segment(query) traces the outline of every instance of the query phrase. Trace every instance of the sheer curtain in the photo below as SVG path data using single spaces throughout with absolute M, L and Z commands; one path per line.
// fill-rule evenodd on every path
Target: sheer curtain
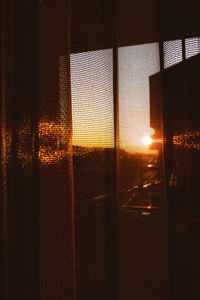
M 200 251 L 199 158 L 199 98 L 200 34 L 198 1 L 124 0 L 85 0 L 53 0 L 25 1 L 3 0 L 1 4 L 1 104 L 0 117 L 1 122 L 0 215 L 1 222 L 0 233 L 1 266 L 0 275 L 0 297 L 5 300 L 26 299 L 108 300 L 179 299 L 200 299 L 199 283 Z
M 1 133 L 2 142 L 1 147 L 1 241 L 2 259 L 4 268 L 0 270 L 2 277 L 1 299 L 75 299 L 75 270 L 73 192 L 71 101 L 69 62 L 70 45 L 69 30 L 69 3 L 65 1 L 19 1 L 2 1 L 2 64 Z M 62 108 L 60 102 L 65 102 Z

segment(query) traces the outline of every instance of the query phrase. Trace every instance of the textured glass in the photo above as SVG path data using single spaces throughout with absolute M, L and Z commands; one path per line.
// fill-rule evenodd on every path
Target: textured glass
M 171 41 L 165 41 L 163 44 L 163 51 L 164 67 L 165 69 L 170 67 L 182 61 L 183 60 L 182 47 L 182 40 L 173 40 Z
M 186 59 L 187 59 L 200 53 L 200 39 L 199 37 L 195 37 L 193 38 L 189 38 L 185 39 L 185 51 Z

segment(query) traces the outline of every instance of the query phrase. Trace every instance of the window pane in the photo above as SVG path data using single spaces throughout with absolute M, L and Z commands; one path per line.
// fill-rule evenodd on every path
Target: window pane
M 120 300 L 145 299 L 152 295 L 154 299 L 166 299 L 167 289 L 167 255 L 166 214 L 166 207 L 163 194 L 162 142 L 162 100 L 160 76 L 159 47 L 158 43 L 151 43 L 142 45 L 119 48 L 119 136 L 120 140 L 119 159 L 119 199 L 120 203 L 119 232 L 119 259 L 120 293 Z
M 113 57 L 112 49 L 105 49 L 107 50 L 94 51 L 75 54 L 71 54 L 71 71 L 72 105 L 73 141 L 73 157 L 75 208 L 75 219 L 77 282 L 77 299 L 94 299 L 101 300 L 107 298 L 107 288 L 109 264 L 107 255 L 109 244 L 107 240 L 108 229 L 108 217 L 107 206 L 111 197 L 113 196 L 114 162 L 114 140 L 113 85 Z
M 112 73 L 112 49 L 105 50 L 95 51 L 75 54 L 71 55 L 72 100 L 73 128 L 73 145 L 89 147 L 113 147 L 114 143 L 113 126 L 114 126 L 113 113 L 113 93 L 112 82 L 113 78 Z
M 185 45 L 186 59 L 187 59 L 191 57 L 200 53 L 200 39 L 199 37 L 195 37 L 193 38 L 189 38 L 185 39 Z
M 183 60 L 182 49 L 182 40 L 174 40 L 172 41 L 165 41 L 163 44 L 163 51 L 164 67 L 165 69 L 170 67 L 182 61 Z

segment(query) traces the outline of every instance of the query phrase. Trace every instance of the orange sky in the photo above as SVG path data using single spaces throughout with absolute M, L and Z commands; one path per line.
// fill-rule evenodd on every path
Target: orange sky
M 145 136 L 151 135 L 154 133 L 150 126 L 150 109 L 149 86 L 149 76 L 160 71 L 159 55 L 159 43 L 151 43 L 142 45 L 119 48 L 119 106 L 120 116 L 119 120 L 120 142 L 121 147 L 131 152 L 149 152 L 147 146 L 145 149 L 142 140 Z
M 112 49 L 104 49 L 106 50 L 93 51 L 71 55 L 71 74 L 72 96 L 73 141 L 74 145 L 93 147 L 114 147 L 114 141 L 113 113 L 112 66 Z M 131 152 L 150 152 L 143 147 L 142 140 L 144 136 L 153 134 L 152 130 L 149 126 L 150 122 L 149 113 L 149 76 L 160 71 L 159 60 L 159 47 L 158 43 L 140 45 L 119 48 L 119 116 L 120 144 L 121 148 Z
M 72 109 L 73 131 L 73 144 L 78 145 L 92 147 L 92 146 L 99 147 L 114 147 L 114 129 L 113 106 L 113 95 L 112 58 L 112 49 L 105 49 L 107 50 L 93 51 L 71 55 L 71 75 L 72 97 Z

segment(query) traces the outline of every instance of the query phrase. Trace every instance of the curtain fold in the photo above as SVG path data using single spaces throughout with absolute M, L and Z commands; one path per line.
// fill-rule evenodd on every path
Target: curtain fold
M 72 143 L 72 135 L 69 52 L 70 43 L 69 2 L 65 1 L 27 1 L 3 1 L 2 5 L 1 32 L 2 45 L 1 56 L 1 76 L 2 80 L 1 99 L 1 220 L 2 280 L 1 299 L 75 299 L 75 274 L 73 196 Z M 65 107 L 61 109 L 60 105 L 61 99 L 65 102 Z
M 6 37 L 5 33 L 6 23 L 6 13 L 4 0 L 1 4 L 1 33 L 0 31 L 1 43 L 0 53 L 1 61 L 1 71 L 0 76 L 1 86 L 0 90 L 1 96 L 1 102 L 0 119 L 1 129 L 0 134 L 1 132 L 0 145 L 0 159 L 1 157 L 0 170 L 0 214 L 0 262 L 1 266 L 0 277 L 0 283 L 1 295 L 4 299 L 8 299 L 8 267 L 7 246 L 8 248 L 7 239 L 7 189 L 6 166 L 6 134 L 5 117 L 6 119 L 5 112 L 5 103 L 6 99 L 5 95 L 6 87 L 6 65 L 5 61 L 6 45 Z
M 59 0 L 43 0 L 29 1 L 1 0 L 1 54 L 0 143 L 0 299 L 7 300 L 58 300 L 123 300 L 142 299 L 169 300 L 200 299 L 199 281 L 200 254 L 199 155 L 200 145 L 199 100 L 200 34 L 198 0 L 190 1 L 134 0 Z

